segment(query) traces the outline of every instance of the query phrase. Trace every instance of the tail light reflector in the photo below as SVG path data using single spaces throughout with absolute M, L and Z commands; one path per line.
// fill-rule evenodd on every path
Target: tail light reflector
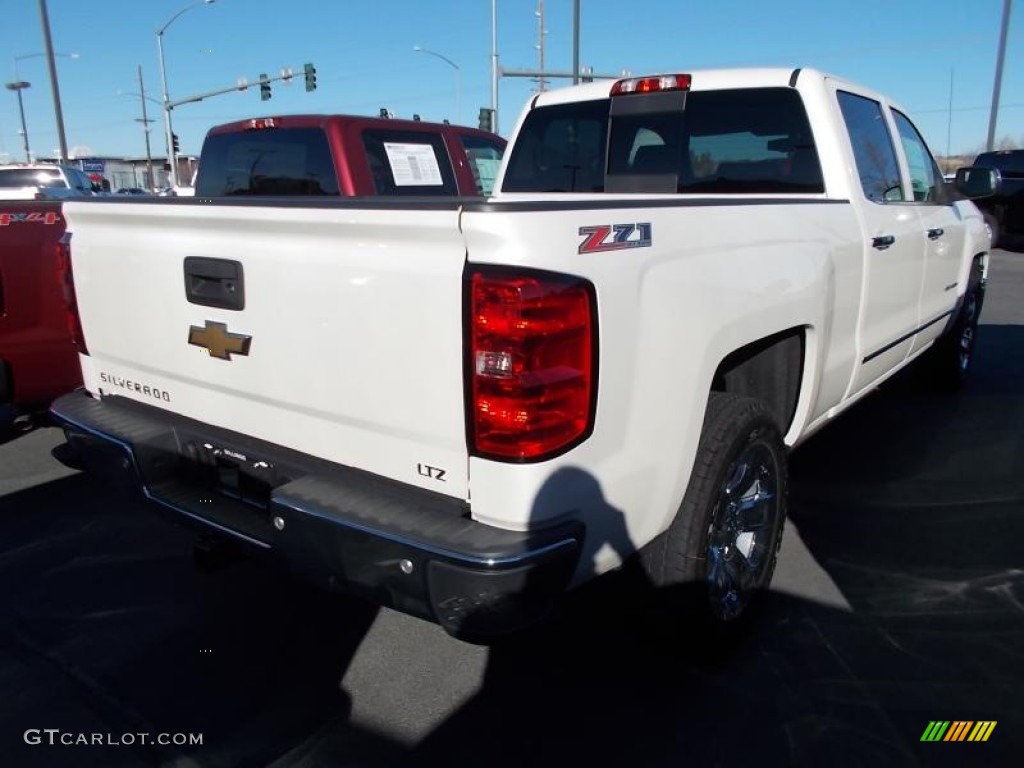
M 529 270 L 487 270 L 474 271 L 470 278 L 470 371 L 471 408 L 470 441 L 472 450 L 479 456 L 516 461 L 538 461 L 561 453 L 587 438 L 593 425 L 596 384 L 596 305 L 593 285 L 582 278 Z
M 71 254 L 70 249 L 71 233 L 65 232 L 55 247 L 55 256 L 57 280 L 61 290 L 65 308 L 65 314 L 67 329 L 78 351 L 83 354 L 88 354 L 77 305 L 77 301 L 71 264 Z
M 613 84 L 610 95 L 614 96 L 630 94 L 639 94 L 674 91 L 688 91 L 691 86 L 692 79 L 690 74 L 671 74 L 634 78 L 622 79 Z

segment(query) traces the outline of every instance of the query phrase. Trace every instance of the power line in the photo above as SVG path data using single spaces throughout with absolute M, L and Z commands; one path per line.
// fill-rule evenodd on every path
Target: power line
M 942 113 L 955 112 L 990 110 L 989 105 L 973 107 L 963 107 L 955 108 L 951 110 L 947 107 L 921 110 L 907 110 L 914 114 Z M 1016 103 L 1014 104 L 1004 104 L 1000 105 L 1000 109 L 1017 108 L 1024 107 L 1024 103 Z

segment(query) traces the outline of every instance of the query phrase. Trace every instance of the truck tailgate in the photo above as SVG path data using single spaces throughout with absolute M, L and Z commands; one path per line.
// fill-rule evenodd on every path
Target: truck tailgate
M 123 396 L 298 451 L 460 498 L 467 496 L 467 455 L 463 390 L 462 273 L 466 255 L 456 202 L 387 205 L 340 202 L 328 206 L 218 203 L 197 199 L 187 202 L 80 202 L 66 204 L 76 289 L 88 354 L 82 357 L 86 387 L 95 394 Z M 204 305 L 227 295 L 235 308 Z

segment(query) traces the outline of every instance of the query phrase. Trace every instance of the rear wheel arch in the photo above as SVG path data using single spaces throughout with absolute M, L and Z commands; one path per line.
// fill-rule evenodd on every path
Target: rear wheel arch
M 804 326 L 787 329 L 749 343 L 725 356 L 718 366 L 712 380 L 711 391 L 756 399 L 768 404 L 781 432 L 786 434 L 795 416 L 800 395 L 807 351 L 807 330 Z

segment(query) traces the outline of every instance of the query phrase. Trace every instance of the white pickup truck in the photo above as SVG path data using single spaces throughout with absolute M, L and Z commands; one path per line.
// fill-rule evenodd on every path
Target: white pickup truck
M 988 172 L 962 173 L 957 189 L 946 186 L 922 138 L 904 113 L 875 92 L 812 70 L 695 71 L 593 83 L 536 95 L 522 112 L 491 199 L 245 198 L 68 202 L 74 286 L 70 302 L 85 334 L 80 356 L 86 387 L 52 406 L 76 462 L 127 484 L 184 520 L 249 544 L 323 587 L 349 590 L 438 623 L 457 636 L 480 637 L 523 627 L 543 614 L 559 594 L 636 556 L 685 620 L 735 625 L 770 580 L 786 514 L 788 451 L 918 357 L 934 382 L 956 385 L 969 367 L 988 266 L 989 240 L 979 212 L 966 196 L 991 193 L 998 180 Z

